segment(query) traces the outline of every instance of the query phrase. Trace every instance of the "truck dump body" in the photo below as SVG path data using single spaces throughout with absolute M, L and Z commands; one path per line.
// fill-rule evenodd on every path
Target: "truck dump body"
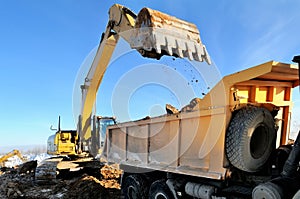
M 282 144 L 287 142 L 289 131 L 289 121 L 291 109 L 291 89 L 299 85 L 298 76 L 298 69 L 292 65 L 271 61 L 260 65 L 225 77 L 202 99 L 193 99 L 190 104 L 182 108 L 179 113 L 136 121 L 122 123 L 108 127 L 104 150 L 102 155 L 109 162 L 119 163 L 124 168 L 129 167 L 133 168 L 165 171 L 193 176 L 204 177 L 215 179 L 225 179 L 226 168 L 229 164 L 224 151 L 226 130 L 233 114 L 236 110 L 248 105 L 253 105 L 263 107 L 270 111 L 277 110 L 279 122 L 278 136 L 277 145 Z

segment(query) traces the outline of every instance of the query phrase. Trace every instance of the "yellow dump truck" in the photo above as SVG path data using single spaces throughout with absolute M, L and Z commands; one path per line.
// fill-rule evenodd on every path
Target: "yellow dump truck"
M 177 113 L 164 115 L 144 120 L 126 122 L 115 125 L 108 128 L 103 156 L 109 162 L 118 163 L 124 172 L 122 180 L 122 190 L 127 198 L 186 198 L 190 197 L 205 198 L 232 197 L 251 198 L 251 193 L 254 187 L 279 175 L 288 156 L 291 146 L 287 145 L 290 133 L 289 129 L 292 105 L 292 88 L 299 86 L 298 69 L 295 65 L 272 61 L 226 76 L 207 94 L 201 99 L 193 99 L 189 105 L 184 107 Z M 253 194 L 253 198 L 274 198 L 269 188 L 265 187 Z M 288 198 L 286 194 L 283 198 Z

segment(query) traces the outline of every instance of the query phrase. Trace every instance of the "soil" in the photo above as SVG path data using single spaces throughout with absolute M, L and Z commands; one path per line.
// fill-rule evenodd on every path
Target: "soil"
M 57 179 L 44 184 L 40 184 L 36 182 L 34 176 L 35 172 L 31 170 L 24 172 L 20 172 L 20 168 L 12 168 L 8 169 L 2 168 L 0 172 L 0 199 L 12 199 L 16 198 L 33 199 L 95 199 L 107 198 L 112 199 L 122 198 L 120 188 L 118 185 L 117 179 L 105 179 L 102 173 L 106 171 L 98 170 L 98 176 L 91 173 L 80 172 L 75 174 L 70 175 L 65 179 Z M 113 188 L 104 188 L 106 187 L 115 187 Z

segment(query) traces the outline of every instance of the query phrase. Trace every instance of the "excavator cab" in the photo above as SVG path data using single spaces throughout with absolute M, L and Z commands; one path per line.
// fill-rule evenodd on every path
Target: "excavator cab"
M 107 127 L 110 125 L 112 125 L 116 124 L 116 122 L 115 117 L 99 117 L 98 115 L 97 120 L 97 126 L 98 126 L 97 130 L 99 135 L 100 141 L 99 141 L 101 149 L 104 145 L 105 139 Z
M 56 155 L 77 156 L 80 154 L 78 150 L 80 144 L 79 139 L 78 132 L 75 130 L 61 130 L 60 125 L 60 116 L 59 121 L 57 132 L 49 137 L 47 143 L 47 153 L 50 155 Z M 85 155 L 91 155 L 95 157 L 96 155 L 101 153 L 105 141 L 105 137 L 107 126 L 111 125 L 116 124 L 115 117 L 110 117 L 94 116 L 93 119 L 92 135 L 90 139 L 86 141 L 87 149 L 83 150 Z
M 115 117 L 108 117 L 98 116 L 94 116 L 93 119 L 93 127 L 92 131 L 93 131 L 91 138 L 91 142 L 89 152 L 92 156 L 96 157 L 97 155 L 102 153 L 102 150 L 104 146 L 105 139 L 107 127 L 110 125 L 112 125 L 116 124 L 116 120 Z

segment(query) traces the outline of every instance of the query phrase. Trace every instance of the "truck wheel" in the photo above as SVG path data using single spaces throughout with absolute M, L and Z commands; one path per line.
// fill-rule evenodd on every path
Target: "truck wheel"
M 263 108 L 253 107 L 248 107 L 238 111 L 235 115 L 231 121 L 227 130 L 225 147 L 227 157 L 231 164 L 235 167 L 241 170 L 248 172 L 256 172 L 260 170 L 262 166 L 266 163 L 274 147 L 275 140 L 276 136 L 274 119 L 269 111 Z
M 147 199 L 148 197 L 148 188 L 146 179 L 144 179 L 144 177 L 140 175 L 134 174 L 135 175 L 130 175 L 126 177 L 124 182 L 122 186 L 122 192 L 126 199 Z
M 282 191 L 280 188 L 280 187 L 273 183 L 269 182 L 263 184 L 261 184 L 255 187 L 252 192 L 252 198 L 257 199 L 280 199 L 284 198 L 283 195 Z
M 174 199 L 173 195 L 166 183 L 165 180 L 159 180 L 154 182 L 153 182 L 150 188 L 149 195 L 149 199 Z
M 299 189 L 295 195 L 294 195 L 292 199 L 299 199 L 300 197 L 300 191 Z

